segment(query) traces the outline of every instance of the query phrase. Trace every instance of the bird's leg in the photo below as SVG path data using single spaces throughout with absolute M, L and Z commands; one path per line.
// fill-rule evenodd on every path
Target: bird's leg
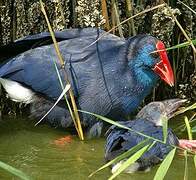
M 180 139 L 179 142 L 179 147 L 183 148 L 184 149 L 189 149 L 195 151 L 196 151 L 196 140 L 192 140 Z
M 100 137 L 102 133 L 103 127 L 103 122 L 96 122 L 95 124 L 88 128 L 87 133 L 87 137 L 90 139 L 94 137 Z

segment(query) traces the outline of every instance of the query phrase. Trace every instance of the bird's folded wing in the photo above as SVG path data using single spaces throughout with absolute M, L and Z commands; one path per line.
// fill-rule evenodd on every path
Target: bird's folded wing
M 0 46 L 0 61 L 4 60 L 17 55 L 30 49 L 39 47 L 44 45 L 48 45 L 53 43 L 51 36 L 52 35 L 48 32 L 43 32 L 41 33 L 27 36 L 17 40 L 14 42 L 4 46 Z M 59 42 L 63 40 L 68 40 L 80 37 L 80 38 L 84 37 L 95 36 L 101 36 L 105 31 L 95 28 L 87 28 L 83 29 L 67 29 L 63 31 L 56 31 L 55 33 L 55 37 L 58 43 Z
M 84 51 L 82 49 L 92 43 L 97 39 L 97 29 L 85 29 L 80 31 L 81 30 L 66 30 L 63 36 L 63 32 L 56 33 L 56 37 L 61 37 L 67 39 L 60 42 L 59 43 L 60 50 L 65 61 L 65 68 L 68 74 L 68 77 L 73 86 L 74 89 L 77 89 L 77 81 L 80 82 L 80 87 L 84 89 L 79 91 L 82 92 L 86 91 L 87 85 L 91 84 L 91 82 L 96 82 L 95 77 L 101 76 L 101 61 L 107 61 L 108 62 L 115 59 L 118 59 L 119 53 L 118 49 L 126 42 L 115 35 L 109 34 L 99 41 L 99 50 L 95 44 Z M 44 46 L 41 46 L 24 52 L 12 58 L 10 58 L 8 62 L 0 65 L 0 77 L 7 78 L 16 81 L 25 85 L 29 87 L 33 90 L 51 98 L 57 99 L 61 93 L 62 89 L 60 85 L 53 61 L 57 62 L 57 66 L 63 82 L 65 82 L 64 70 L 62 69 L 57 57 L 55 50 L 53 45 L 48 45 Z M 16 42 L 16 50 L 18 47 L 17 42 L 22 44 L 32 40 L 38 40 L 43 37 L 47 37 L 47 33 L 43 33 L 25 38 L 22 40 Z M 74 92 L 76 97 L 77 95 L 76 90 Z M 2 50 L 0 46 L 0 53 Z

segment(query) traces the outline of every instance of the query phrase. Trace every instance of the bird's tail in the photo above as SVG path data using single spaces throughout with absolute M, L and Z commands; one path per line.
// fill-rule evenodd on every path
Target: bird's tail
M 67 108 L 60 105 L 58 105 L 53 108 L 53 110 L 44 118 L 45 122 L 46 122 L 55 127 L 61 127 L 65 128 L 70 127 L 74 127 L 74 125 L 68 110 Z M 38 94 L 32 103 L 31 102 L 30 111 L 30 118 L 35 118 L 39 120 L 40 119 L 46 114 L 53 105 L 54 103 L 53 101 L 46 99 L 43 97 L 39 95 L 38 97 Z
M 15 42 L 10 43 L 6 45 L 0 46 L 0 67 L 8 60 L 11 58 L 16 56 L 24 52 L 34 48 L 37 47 L 41 46 L 43 42 L 47 41 L 49 39 L 45 38 L 42 38 L 44 39 L 29 39 L 19 40 Z

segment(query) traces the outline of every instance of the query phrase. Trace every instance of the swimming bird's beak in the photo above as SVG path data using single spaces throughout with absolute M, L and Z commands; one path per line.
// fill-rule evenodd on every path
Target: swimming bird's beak
M 164 42 L 158 41 L 156 45 L 157 50 L 161 50 L 162 51 L 158 51 L 160 58 L 160 62 L 159 62 L 154 66 L 153 71 L 160 76 L 161 79 L 165 81 L 165 82 L 171 86 L 174 86 L 174 78 L 173 71 L 168 58 L 167 55 L 165 47 L 163 43 Z
M 175 113 L 178 109 L 180 107 L 186 102 L 188 101 L 185 99 L 181 99 L 177 98 L 175 99 L 170 99 L 163 101 L 163 103 L 165 107 L 166 116 L 169 118 L 167 119 L 169 119 L 175 116 Z

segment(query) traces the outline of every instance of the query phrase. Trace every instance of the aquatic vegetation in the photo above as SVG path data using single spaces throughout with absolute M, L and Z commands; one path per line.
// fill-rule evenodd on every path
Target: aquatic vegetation
M 5 163 L 1 161 L 0 162 L 0 168 L 5 169 L 3 170 L 7 171 L 12 174 L 18 177 L 23 180 L 30 180 L 31 178 L 21 171 Z

